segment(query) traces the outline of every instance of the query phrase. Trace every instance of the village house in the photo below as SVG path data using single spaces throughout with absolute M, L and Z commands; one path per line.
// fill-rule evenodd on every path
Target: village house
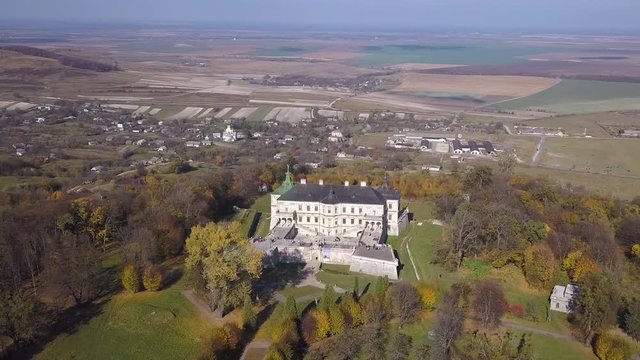
M 550 296 L 550 310 L 555 311 L 566 313 L 570 313 L 573 312 L 576 298 L 579 293 L 579 287 L 569 284 L 565 286 L 558 285 L 554 286 L 553 290 Z

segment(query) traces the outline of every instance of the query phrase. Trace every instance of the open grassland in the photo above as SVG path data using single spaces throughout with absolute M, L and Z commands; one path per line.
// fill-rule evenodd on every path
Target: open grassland
M 517 110 L 536 109 L 561 114 L 568 114 L 591 113 L 620 110 L 640 110 L 640 84 L 597 81 L 575 80 L 563 80 L 559 84 L 537 94 L 527 97 L 492 105 L 493 108 L 504 110 Z
M 34 357 L 38 359 L 157 359 L 196 358 L 204 349 L 213 326 L 183 295 L 181 291 L 189 288 L 182 274 L 182 267 L 179 260 L 166 265 L 174 270 L 168 278 L 176 282 L 158 292 L 120 293 L 104 301 L 100 300 L 75 309 L 73 328 L 69 329 L 47 344 L 41 352 Z M 103 257 L 101 265 L 105 272 L 105 276 L 116 277 L 122 259 L 119 252 L 110 251 Z
M 601 139 L 579 138 L 548 138 L 541 164 L 542 166 L 573 171 L 630 177 L 636 177 L 640 185 L 640 162 L 637 157 L 640 152 L 640 141 L 633 139 Z
M 523 125 L 550 128 L 560 128 L 564 129 L 567 135 L 584 135 L 586 128 L 586 135 L 597 137 L 611 137 L 606 128 L 636 127 L 640 126 L 640 113 L 634 112 L 606 112 L 601 113 L 574 115 L 560 116 L 549 118 L 524 121 L 518 121 L 518 123 Z
M 536 167 L 523 166 L 517 168 L 516 172 L 522 174 L 535 177 L 545 178 L 562 185 L 569 184 L 573 186 L 581 186 L 590 191 L 598 193 L 602 195 L 609 195 L 624 199 L 631 199 L 640 195 L 640 179 L 629 177 L 622 177 L 603 174 L 591 173 L 586 173 L 570 170 Z
M 393 91 L 413 93 L 418 92 L 435 92 L 465 94 L 482 97 L 487 96 L 513 97 L 514 98 L 528 96 L 545 90 L 557 84 L 557 80 L 546 78 L 523 76 L 495 76 L 473 75 L 450 75 L 407 73 L 402 75 L 401 84 L 394 88 Z

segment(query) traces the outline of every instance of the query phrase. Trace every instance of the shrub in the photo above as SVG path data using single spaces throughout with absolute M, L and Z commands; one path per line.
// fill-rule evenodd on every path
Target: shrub
M 509 313 L 517 317 L 522 318 L 524 317 L 524 311 L 525 313 L 523 306 L 519 304 L 511 304 L 509 307 Z
M 123 271 L 122 278 L 122 283 L 125 289 L 130 292 L 134 293 L 138 291 L 140 286 L 140 281 L 138 271 L 133 265 L 126 265 Z
M 626 344 L 622 341 L 606 334 L 600 334 L 596 339 L 593 345 L 594 347 L 594 352 L 600 360 L 625 360 L 625 350 Z
M 417 288 L 423 308 L 427 310 L 431 310 L 435 309 L 436 301 L 436 288 L 431 285 L 423 283 L 420 283 Z
M 143 284 L 145 289 L 149 291 L 157 291 L 161 288 L 162 282 L 162 275 L 160 271 L 156 268 L 152 267 L 148 267 L 144 269 L 143 278 Z

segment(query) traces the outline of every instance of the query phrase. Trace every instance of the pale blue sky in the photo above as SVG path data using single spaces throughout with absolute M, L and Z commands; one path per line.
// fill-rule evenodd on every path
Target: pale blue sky
M 32 19 L 135 22 L 155 23 L 170 22 L 193 22 L 250 26 L 276 25 L 332 29 L 337 28 L 395 29 L 446 28 L 471 30 L 502 29 L 558 30 L 609 31 L 640 31 L 640 1 L 636 0 L 98 0 L 0 0 L 1 10 L 0 19 Z

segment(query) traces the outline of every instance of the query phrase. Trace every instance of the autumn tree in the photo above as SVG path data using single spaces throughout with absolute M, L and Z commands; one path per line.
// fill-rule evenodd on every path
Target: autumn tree
M 453 217 L 447 233 L 450 245 L 450 250 L 455 256 L 455 268 L 457 269 L 461 266 L 462 262 L 467 255 L 477 250 L 480 246 L 480 236 L 482 232 L 480 218 L 479 214 L 474 210 L 472 204 L 466 203 L 460 206 Z
M 640 303 L 637 299 L 633 299 L 630 304 L 630 305 L 626 310 L 623 321 L 623 327 L 626 333 L 635 339 L 640 341 Z
M 463 324 L 466 316 L 466 312 L 462 307 L 463 296 L 461 292 L 452 289 L 445 295 L 441 305 L 436 312 L 435 339 L 435 344 L 433 350 L 434 358 L 446 360 L 451 359 L 454 342 L 462 335 L 463 329 Z
M 434 286 L 422 282 L 417 285 L 417 290 L 420 297 L 420 300 L 423 308 L 427 310 L 434 310 L 437 298 L 436 297 L 436 290 Z
M 288 296 L 286 300 L 285 306 L 284 309 L 284 316 L 289 319 L 294 320 L 294 321 L 298 319 L 298 312 L 295 298 L 292 296 Z
M 236 222 L 229 225 L 218 225 L 212 222 L 202 226 L 196 226 L 192 228 L 190 237 L 186 240 L 187 253 L 186 264 L 187 269 L 194 270 L 205 280 L 210 304 L 213 308 L 227 309 L 241 306 L 246 295 L 250 294 L 252 281 L 260 277 L 262 254 L 251 245 Z
M 389 290 L 389 294 L 394 313 L 398 318 L 401 326 L 402 325 L 409 323 L 415 320 L 421 307 L 420 297 L 415 287 L 405 282 L 400 282 L 392 285 Z
M 144 271 L 143 276 L 143 284 L 145 289 L 149 291 L 158 291 L 162 285 L 162 273 L 156 268 L 151 266 L 147 266 Z
M 552 251 L 546 244 L 536 244 L 526 249 L 523 254 L 523 261 L 522 268 L 527 282 L 533 286 L 539 288 L 545 288 L 549 286 L 555 272 L 557 268 Z
M 607 334 L 601 334 L 596 337 L 593 346 L 594 352 L 600 360 L 623 360 L 627 358 L 625 351 L 626 344 L 622 341 Z
M 579 249 L 568 254 L 562 263 L 562 269 L 566 271 L 570 278 L 574 282 L 581 283 L 587 277 L 598 272 L 598 264 L 587 255 L 586 255 Z
M 139 290 L 140 284 L 140 280 L 139 276 L 138 269 L 132 265 L 126 265 L 123 270 L 122 277 L 122 283 L 125 289 L 126 290 L 131 293 L 135 293 Z
M 0 291 L 0 336 L 6 336 L 17 342 L 29 341 L 35 338 L 44 328 L 43 306 L 37 302 L 34 298 L 21 289 L 11 294 Z
M 472 306 L 475 313 L 481 325 L 486 328 L 495 328 L 499 323 L 500 319 L 504 314 L 507 311 L 508 305 L 501 286 L 496 282 L 492 280 L 483 280 L 476 284 Z
M 390 333 L 386 351 L 386 359 L 391 360 L 404 360 L 408 359 L 411 352 L 412 346 L 412 340 L 410 336 L 403 334 L 398 331 L 394 331 Z

